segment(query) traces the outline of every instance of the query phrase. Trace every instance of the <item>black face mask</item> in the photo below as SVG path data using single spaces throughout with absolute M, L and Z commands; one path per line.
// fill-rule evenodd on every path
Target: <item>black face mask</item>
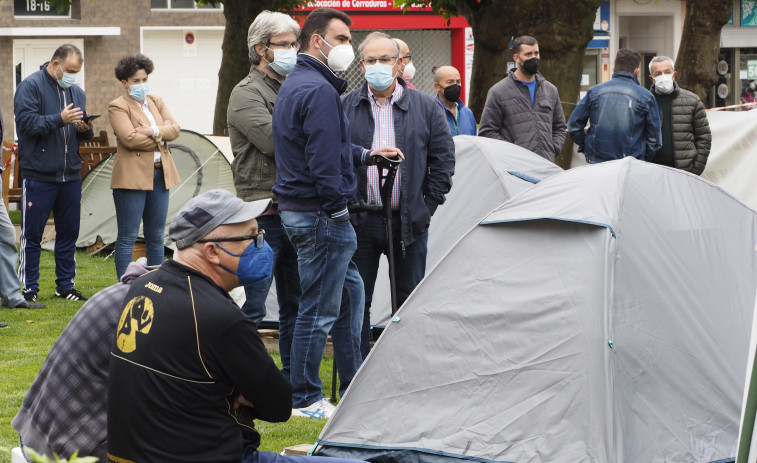
M 523 70 L 529 74 L 533 75 L 537 73 L 538 71 L 539 58 L 535 57 L 522 62 L 521 66 Z
M 444 98 L 448 101 L 452 102 L 456 102 L 459 100 L 461 93 L 461 86 L 457 84 L 453 84 L 445 88 L 443 92 Z

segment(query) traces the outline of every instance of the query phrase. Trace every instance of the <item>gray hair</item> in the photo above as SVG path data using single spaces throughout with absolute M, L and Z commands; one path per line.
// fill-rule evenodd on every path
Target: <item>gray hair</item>
M 399 58 L 400 52 L 400 47 L 396 40 L 392 39 L 388 34 L 381 32 L 378 31 L 370 33 L 359 45 L 358 48 L 358 54 L 361 60 L 363 57 L 363 52 L 366 45 L 371 41 L 377 38 L 383 38 L 390 39 L 393 43 L 395 47 L 395 53 Z
M 651 59 L 651 60 L 649 64 L 649 70 L 650 76 L 652 73 L 652 67 L 653 63 L 656 63 L 665 61 L 669 61 L 674 72 L 675 70 L 675 66 L 674 62 L 670 57 L 664 56 L 656 56 Z
M 260 44 L 268 45 L 269 41 L 272 36 L 292 32 L 299 41 L 300 28 L 297 22 L 289 16 L 278 12 L 273 12 L 265 10 L 258 15 L 250 26 L 248 30 L 247 42 L 249 50 L 249 57 L 253 65 L 258 65 L 261 59 L 259 54 L 255 51 L 254 46 Z

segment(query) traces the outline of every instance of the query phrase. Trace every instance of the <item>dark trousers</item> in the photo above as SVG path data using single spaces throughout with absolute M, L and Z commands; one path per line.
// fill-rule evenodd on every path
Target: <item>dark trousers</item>
M 387 253 L 387 244 L 386 227 L 384 220 L 379 213 L 369 212 L 365 221 L 356 228 L 358 247 L 353 259 L 363 280 L 365 291 L 365 308 L 361 338 L 361 351 L 364 359 L 370 350 L 370 309 L 381 255 Z M 410 294 L 425 275 L 428 235 L 428 230 L 414 242 L 403 249 L 401 237 L 401 222 L 399 214 L 395 213 L 392 220 L 392 227 L 398 307 L 402 305 Z
M 71 182 L 44 182 L 27 179 L 23 181 L 22 199 L 23 209 L 21 221 L 21 231 L 18 276 L 24 287 L 24 291 L 39 292 L 39 266 L 41 247 L 45 225 L 52 211 L 55 224 L 55 245 L 54 252 L 55 258 L 56 290 L 60 293 L 73 289 L 76 270 L 75 256 L 76 242 L 78 238 L 80 224 L 81 180 L 77 177 Z
M 291 243 L 282 226 L 280 217 L 276 214 L 261 216 L 257 218 L 258 230 L 265 230 L 265 239 L 274 252 L 273 273 L 271 278 L 244 287 L 246 300 L 242 307 L 243 312 L 257 325 L 266 317 L 266 302 L 272 282 L 275 278 L 279 313 L 279 346 L 282 365 L 282 372 L 289 378 L 292 336 L 297 318 L 301 291 L 298 271 L 297 252 Z

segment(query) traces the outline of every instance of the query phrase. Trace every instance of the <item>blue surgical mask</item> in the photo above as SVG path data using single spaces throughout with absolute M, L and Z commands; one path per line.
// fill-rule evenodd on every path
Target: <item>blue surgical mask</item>
M 242 254 L 234 254 L 224 248 L 219 243 L 214 243 L 225 252 L 232 256 L 240 258 L 236 273 L 233 271 L 221 265 L 223 269 L 238 276 L 239 284 L 244 286 L 263 281 L 271 278 L 274 254 L 271 248 L 266 241 L 261 248 L 256 247 L 253 241 Z
M 149 91 L 149 86 L 146 82 L 142 84 L 134 85 L 130 85 L 130 96 L 135 100 L 139 102 L 143 101 L 146 97 Z
M 75 82 L 75 78 L 76 74 L 72 73 L 63 72 L 62 67 L 61 69 L 62 75 L 61 79 L 57 81 L 59 86 L 60 86 L 65 89 L 66 89 L 72 86 Z
M 295 65 L 297 57 L 297 50 L 293 48 L 288 48 L 286 49 L 273 49 L 274 57 L 274 61 L 269 63 L 270 67 L 281 76 L 286 76 L 291 72 Z
M 365 78 L 369 85 L 374 89 L 380 91 L 387 89 L 392 85 L 395 77 L 392 69 L 393 66 L 386 64 L 377 63 L 366 67 Z

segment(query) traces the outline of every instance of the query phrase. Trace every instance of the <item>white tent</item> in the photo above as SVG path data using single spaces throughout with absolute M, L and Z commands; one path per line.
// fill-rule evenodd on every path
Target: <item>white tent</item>
M 757 278 L 757 214 L 719 188 L 695 175 L 630 159 L 573 169 L 549 178 L 502 205 L 455 243 L 409 298 L 371 352 L 320 437 L 318 454 L 367 459 L 377 462 L 430 462 L 460 460 L 491 462 L 601 462 L 620 463 L 732 461 L 735 453 Z
M 223 144 L 223 137 L 214 137 L 215 141 L 195 132 L 183 130 L 178 138 L 168 143 L 182 183 L 170 189 L 170 198 L 166 224 L 166 236 L 172 218 L 189 199 L 211 189 L 220 188 L 235 192 L 229 157 L 215 144 Z M 80 231 L 76 246 L 81 249 L 95 244 L 99 238 L 105 246 L 115 242 L 117 235 L 117 227 L 114 203 L 110 186 L 112 172 L 113 156 L 96 165 L 82 181 L 82 191 Z M 42 245 L 47 249 L 53 249 L 54 240 Z M 142 236 L 141 228 L 138 236 Z

